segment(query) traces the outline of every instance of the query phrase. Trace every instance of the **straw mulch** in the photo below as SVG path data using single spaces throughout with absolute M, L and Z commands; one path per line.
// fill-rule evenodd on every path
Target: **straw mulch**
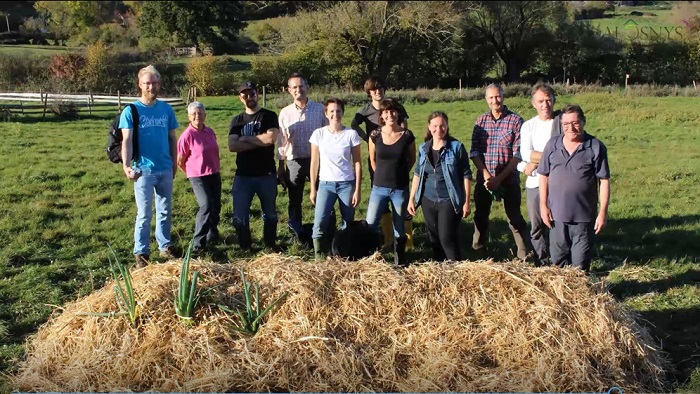
M 264 306 L 287 290 L 290 295 L 274 310 L 256 336 L 248 338 L 231 330 L 232 318 L 218 308 L 205 305 L 199 309 L 194 326 L 187 327 L 174 315 L 173 300 L 180 268 L 179 260 L 133 271 L 134 288 L 142 308 L 142 320 L 136 329 L 125 319 L 76 315 L 85 312 L 116 311 L 112 284 L 67 305 L 47 322 L 27 343 L 28 356 L 11 382 L 18 391 L 85 392 L 123 391 L 214 392 L 228 391 L 383 392 L 429 391 L 490 392 L 601 392 L 618 385 L 626 392 L 657 392 L 663 390 L 663 370 L 667 365 L 648 335 L 610 295 L 576 269 L 534 268 L 514 263 L 466 262 L 455 264 L 424 263 L 402 270 L 381 261 L 377 255 L 358 262 L 333 261 L 312 263 L 280 255 L 268 255 L 255 260 L 221 264 L 193 262 L 193 269 L 200 271 L 204 287 L 220 284 L 204 301 L 231 304 L 242 296 L 238 267 L 244 267 L 249 279 L 260 283 Z

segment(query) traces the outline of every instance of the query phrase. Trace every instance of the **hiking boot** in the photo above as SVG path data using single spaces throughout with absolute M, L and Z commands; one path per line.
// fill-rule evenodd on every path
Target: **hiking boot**
M 150 260 L 150 256 L 147 254 L 134 254 L 135 264 L 135 268 L 142 268 L 149 264 Z
M 164 249 L 159 251 L 159 257 L 169 259 L 173 259 L 177 258 L 174 251 L 173 247 L 169 246 Z

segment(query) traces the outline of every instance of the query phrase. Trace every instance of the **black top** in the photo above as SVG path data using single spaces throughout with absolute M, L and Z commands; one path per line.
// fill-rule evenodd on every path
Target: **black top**
M 267 146 L 260 147 L 242 152 L 238 152 L 236 160 L 236 175 L 245 176 L 262 176 L 276 173 L 275 160 L 274 161 L 275 144 Z M 270 129 L 279 128 L 278 118 L 275 112 L 262 108 L 253 115 L 244 112 L 235 116 L 232 120 L 229 127 L 229 135 L 250 136 L 256 136 L 265 133 Z
M 355 129 L 360 137 L 365 141 L 368 142 L 368 138 L 372 133 L 374 131 L 381 128 L 379 109 L 374 108 L 371 101 L 356 113 L 354 118 L 351 123 L 351 128 Z M 397 102 L 399 109 L 397 122 L 400 124 L 409 117 L 405 109 L 401 104 Z M 364 131 L 361 129 L 364 123 Z
M 391 188 L 401 188 L 408 187 L 409 183 L 409 173 L 411 169 L 409 165 L 409 150 L 411 145 L 414 144 L 415 138 L 410 130 L 405 130 L 396 142 L 390 145 L 384 144 L 382 133 L 377 131 L 371 135 L 372 140 L 375 145 L 375 157 L 376 167 L 373 184 L 377 186 Z
M 445 147 L 436 150 L 431 148 L 427 158 L 427 162 L 425 166 L 424 185 L 424 189 L 423 196 L 432 202 L 439 203 L 450 199 L 446 181 L 444 177 L 440 156 Z

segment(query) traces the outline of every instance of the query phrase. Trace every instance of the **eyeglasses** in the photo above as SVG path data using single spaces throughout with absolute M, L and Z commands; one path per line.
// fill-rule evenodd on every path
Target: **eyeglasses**
M 562 123 L 562 127 L 567 128 L 574 126 L 574 127 L 579 128 L 581 124 L 582 123 L 577 121 L 575 122 L 564 122 Z
M 287 87 L 291 90 L 301 90 L 303 87 L 303 85 L 298 85 L 296 86 L 289 86 Z
M 250 98 L 255 97 L 257 96 L 257 92 L 252 91 L 250 92 L 243 92 L 239 93 L 239 94 L 241 98 Z

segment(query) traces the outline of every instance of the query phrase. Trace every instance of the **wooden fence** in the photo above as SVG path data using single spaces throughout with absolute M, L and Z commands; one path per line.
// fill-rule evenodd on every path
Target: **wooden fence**
M 42 92 L 36 93 L 0 93 L 0 114 L 6 117 L 15 114 L 22 114 L 42 112 L 42 118 L 45 118 L 47 110 L 55 106 L 65 104 L 72 104 L 77 110 L 86 109 L 90 115 L 94 109 L 96 111 L 106 107 L 111 107 L 119 111 L 125 105 L 138 99 L 140 97 L 132 96 L 122 96 L 118 91 L 116 96 L 101 95 L 95 94 L 80 94 L 76 95 Z M 174 106 L 186 105 L 186 101 L 181 98 L 162 98 L 157 98 Z

